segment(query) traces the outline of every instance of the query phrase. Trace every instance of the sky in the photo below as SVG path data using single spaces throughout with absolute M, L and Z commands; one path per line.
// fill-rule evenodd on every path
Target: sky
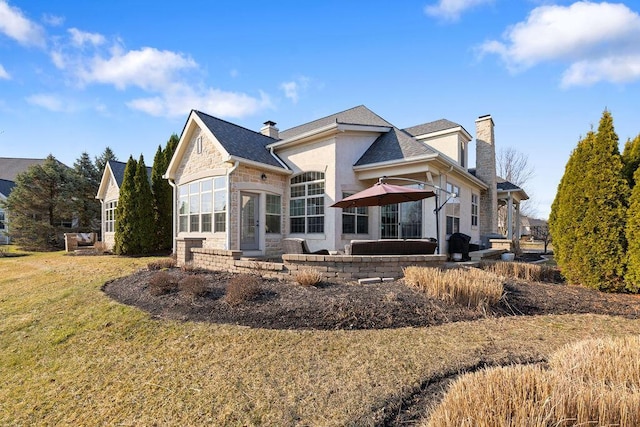
M 400 129 L 444 118 L 460 124 L 475 137 L 475 118 L 490 113 L 495 123 L 497 149 L 512 148 L 526 157 L 535 174 L 524 187 L 532 200 L 530 208 L 538 218 L 546 218 L 570 153 L 589 130 L 596 128 L 604 109 L 611 111 L 621 146 L 640 133 L 640 0 L 617 2 L 509 0 L 293 1 L 192 0 L 188 2 L 132 0 L 44 2 L 40 0 L 0 0 L 0 157 L 45 158 L 49 153 L 70 167 L 84 151 L 94 158 L 109 146 L 121 162 L 142 154 L 150 167 L 157 147 L 166 143 L 172 133 L 180 134 L 192 108 L 257 131 L 269 119 L 282 130 L 363 104 Z

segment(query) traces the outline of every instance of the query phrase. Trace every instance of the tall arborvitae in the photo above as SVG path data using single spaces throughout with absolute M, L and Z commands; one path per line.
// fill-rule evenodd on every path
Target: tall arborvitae
M 631 188 L 634 188 L 635 184 L 634 174 L 640 165 L 640 134 L 632 140 L 628 139 L 625 145 L 622 156 L 623 164 L 623 171 L 624 175 L 628 181 Z
M 156 247 L 160 250 L 166 250 L 172 248 L 173 230 L 173 190 L 168 181 L 163 178 L 179 141 L 179 137 L 173 133 L 167 142 L 164 150 L 159 146 L 155 154 L 152 172 L 152 189 L 154 200 L 154 210 L 156 225 L 156 236 L 157 240 Z
M 78 221 L 77 227 L 79 231 L 86 232 L 96 232 L 100 230 L 100 213 L 101 215 L 100 203 L 96 198 L 97 193 L 100 181 L 100 176 L 98 170 L 89 157 L 88 153 L 83 152 L 74 164 L 74 170 L 77 181 L 77 191 L 74 200 L 75 215 Z
M 139 253 L 140 247 L 139 242 L 135 241 L 135 230 L 137 218 L 137 207 L 135 204 L 135 178 L 137 167 L 137 162 L 131 155 L 125 167 L 123 181 L 120 188 L 118 204 L 116 211 L 116 217 L 114 241 L 114 253 L 121 255 L 135 254 Z
M 139 254 L 147 254 L 156 251 L 155 225 L 153 207 L 154 202 L 148 175 L 143 156 L 141 154 L 137 164 L 134 180 L 135 184 L 135 204 L 137 212 L 136 225 L 134 232 L 136 236 L 135 240 L 139 243 Z
M 631 193 L 627 215 L 626 231 L 627 245 L 627 269 L 625 275 L 625 283 L 627 291 L 636 293 L 640 292 L 640 185 L 635 185 Z M 634 179 L 635 183 L 640 181 L 640 168 L 635 170 Z
M 551 216 L 554 245 L 558 253 L 557 260 L 563 274 L 572 283 L 578 283 L 597 289 L 609 291 L 620 291 L 623 287 L 623 282 L 626 241 L 625 237 L 626 203 L 629 192 L 628 184 L 622 173 L 622 161 L 618 147 L 618 138 L 615 133 L 611 113 L 604 111 L 596 134 L 590 132 L 584 140 L 579 143 L 568 164 L 552 208 L 553 212 Z

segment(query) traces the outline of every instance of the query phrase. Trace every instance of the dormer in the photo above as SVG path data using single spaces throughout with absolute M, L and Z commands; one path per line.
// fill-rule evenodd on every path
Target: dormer
M 429 146 L 450 158 L 464 168 L 468 168 L 468 145 L 472 138 L 470 134 L 460 125 L 445 119 L 435 121 L 403 129 L 417 140 Z

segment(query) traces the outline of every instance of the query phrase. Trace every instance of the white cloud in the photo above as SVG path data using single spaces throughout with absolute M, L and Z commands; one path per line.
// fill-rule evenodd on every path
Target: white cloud
M 94 46 L 98 46 L 104 44 L 106 40 L 104 36 L 100 34 L 96 33 L 91 33 L 82 31 L 75 28 L 71 28 L 67 30 L 71 35 L 72 43 L 76 46 L 81 47 L 87 43 Z
M 26 101 L 31 104 L 41 107 L 54 112 L 65 112 L 73 110 L 68 103 L 56 95 L 52 94 L 36 94 L 30 96 L 26 98 Z
M 308 77 L 302 76 L 291 81 L 280 83 L 280 89 L 284 91 L 285 97 L 291 100 L 295 104 L 298 102 L 301 92 L 305 92 L 309 86 L 310 80 Z
M 5 0 L 0 0 L 0 32 L 13 39 L 19 43 L 26 46 L 35 46 L 44 47 L 46 43 L 43 30 L 39 25 L 31 21 L 25 17 L 20 9 L 10 6 Z
M 640 77 L 637 59 L 640 54 L 640 45 L 637 41 L 640 36 L 640 16 L 623 4 L 599 3 L 580 1 L 568 6 L 542 6 L 535 9 L 530 13 L 527 20 L 516 24 L 506 30 L 503 36 L 504 41 L 490 40 L 481 45 L 479 49 L 481 54 L 496 54 L 500 56 L 511 71 L 521 71 L 543 62 L 557 61 L 571 64 L 563 77 L 563 86 L 590 84 L 600 81 L 629 81 Z
M 11 78 L 10 74 L 6 71 L 2 64 L 0 64 L 0 79 L 4 79 L 7 80 L 11 79 Z
M 177 117 L 184 117 L 192 109 L 199 109 L 215 116 L 234 118 L 238 118 L 253 114 L 261 110 L 272 107 L 271 99 L 262 91 L 259 98 L 253 97 L 243 93 L 225 91 L 213 88 L 208 88 L 198 91 L 183 83 L 173 85 L 157 96 L 135 99 L 127 103 L 130 108 L 141 111 L 154 116 Z
M 468 9 L 476 6 L 493 2 L 493 0 L 440 0 L 435 4 L 426 6 L 423 11 L 428 15 L 446 20 L 453 21 L 458 20 L 461 14 Z
M 57 27 L 62 26 L 65 20 L 65 18 L 63 17 L 50 14 L 46 14 L 42 16 L 42 21 L 47 24 L 53 27 Z

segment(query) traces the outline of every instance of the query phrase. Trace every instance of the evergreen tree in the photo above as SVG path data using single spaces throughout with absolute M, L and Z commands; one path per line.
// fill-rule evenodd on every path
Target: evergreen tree
M 100 221 L 101 209 L 100 202 L 95 198 L 97 193 L 100 181 L 100 176 L 96 167 L 92 162 L 88 154 L 84 151 L 74 164 L 74 170 L 77 181 L 77 192 L 75 196 L 75 216 L 78 221 L 77 227 L 80 231 L 87 232 L 97 232 L 100 228 Z
M 622 156 L 623 164 L 623 173 L 632 189 L 634 188 L 635 184 L 634 174 L 640 164 L 640 133 L 634 140 L 628 139 L 625 145 Z
M 106 166 L 107 162 L 111 160 L 116 161 L 118 160 L 111 148 L 107 146 L 104 151 L 100 156 L 95 158 L 95 165 L 98 172 L 99 177 L 101 177 L 103 173 Z
M 76 181 L 70 169 L 49 155 L 42 165 L 34 165 L 16 177 L 16 185 L 4 204 L 8 212 L 9 234 L 16 244 L 28 250 L 50 250 L 59 249 L 64 246 L 63 233 L 70 230 L 65 225 L 71 222 L 74 213 L 72 200 L 76 193 Z
M 131 155 L 126 164 L 124 174 L 123 181 L 120 190 L 118 204 L 116 211 L 116 216 L 114 240 L 114 253 L 121 255 L 125 255 L 136 254 L 140 252 L 140 243 L 136 240 L 135 230 L 137 219 L 137 207 L 135 204 L 135 177 L 137 169 L 137 162 Z
M 166 179 L 163 178 L 179 141 L 179 137 L 173 133 L 166 144 L 164 150 L 159 146 L 155 154 L 152 172 L 152 190 L 154 198 L 154 211 L 156 226 L 157 249 L 162 250 L 170 249 L 172 247 L 173 231 L 173 190 Z
M 154 211 L 153 208 L 154 202 L 148 175 L 143 156 L 141 154 L 137 164 L 134 180 L 134 187 L 135 191 L 134 204 L 137 207 L 136 212 L 136 220 L 134 232 L 136 236 L 135 240 L 139 245 L 139 249 L 138 254 L 146 254 L 154 252 L 156 248 L 155 245 L 157 241 L 155 231 Z
M 625 275 L 626 289 L 627 291 L 636 293 L 640 292 L 640 185 L 633 186 L 629 202 L 629 207 L 627 213 L 626 233 L 627 243 L 627 269 Z M 635 170 L 634 181 L 637 182 L 640 180 L 640 168 Z
M 572 283 L 579 283 L 597 289 L 609 291 L 620 291 L 623 285 L 624 266 L 626 245 L 625 233 L 626 203 L 629 192 L 628 184 L 622 173 L 622 161 L 618 147 L 618 138 L 615 133 L 611 114 L 605 110 L 600 121 L 597 133 L 590 132 L 585 139 L 579 142 L 568 163 L 553 204 L 550 224 L 557 256 L 557 261 L 564 276 Z

